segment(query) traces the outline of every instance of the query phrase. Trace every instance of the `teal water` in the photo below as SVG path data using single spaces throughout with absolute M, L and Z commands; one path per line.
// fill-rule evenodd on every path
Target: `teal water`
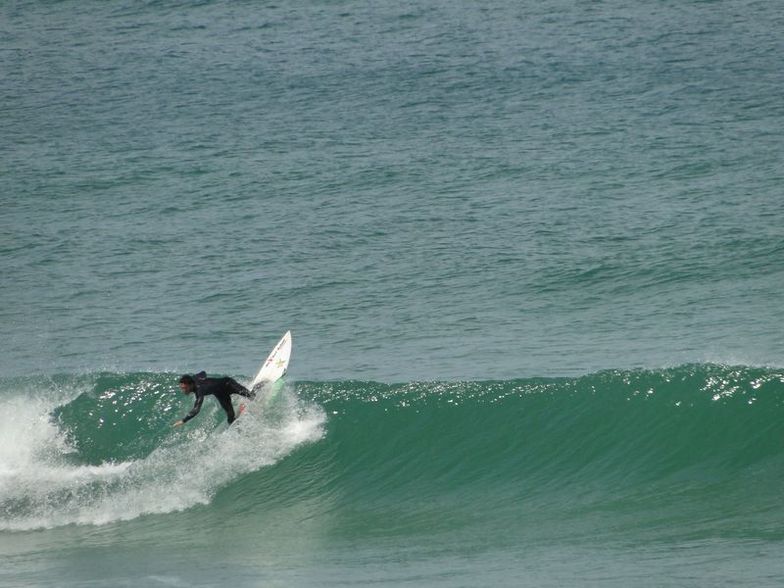
M 240 585 L 451 584 L 596 585 L 638 583 L 650 585 L 776 584 L 784 573 L 779 551 L 783 539 L 780 471 L 784 464 L 780 425 L 784 412 L 784 373 L 779 369 L 693 365 L 662 370 L 608 371 L 577 378 L 543 378 L 494 381 L 392 384 L 356 381 L 289 383 L 263 410 L 251 410 L 229 431 L 219 428 L 223 415 L 213 402 L 186 433 L 167 426 L 185 408 L 171 390 L 172 373 L 99 374 L 28 381 L 24 399 L 13 395 L 23 383 L 3 380 L 3 484 L 0 499 L 0 543 L 8 563 L 0 577 L 7 585 L 216 585 L 228 577 Z M 53 389 L 60 396 L 48 419 L 41 415 Z
M 781 440 L 782 348 L 780 291 L 784 280 L 784 230 L 781 225 L 784 16 L 775 3 L 753 0 L 633 2 L 308 2 L 294 3 L 127 1 L 0 2 L 0 502 L 0 584 L 12 586 L 193 585 L 290 586 L 327 585 L 780 585 L 782 581 Z M 178 373 L 202 370 L 246 379 L 286 329 L 294 332 L 294 355 L 284 394 L 228 433 L 213 405 L 184 431 L 168 427 L 189 408 L 174 386 Z

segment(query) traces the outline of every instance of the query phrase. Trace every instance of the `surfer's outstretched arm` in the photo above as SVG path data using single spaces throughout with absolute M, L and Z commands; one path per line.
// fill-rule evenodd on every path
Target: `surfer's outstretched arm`
M 180 426 L 187 422 L 199 414 L 204 398 L 204 396 L 200 394 L 197 394 L 196 399 L 194 406 L 188 414 L 181 420 L 176 422 L 173 426 Z

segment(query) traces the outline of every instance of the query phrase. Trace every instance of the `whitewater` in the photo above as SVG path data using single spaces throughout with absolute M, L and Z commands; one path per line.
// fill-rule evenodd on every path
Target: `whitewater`
M 5 392 L 2 407 L 3 452 L 0 456 L 0 503 L 4 515 L 0 527 L 4 530 L 22 530 L 76 524 L 101 524 L 132 519 L 146 514 L 176 512 L 199 504 L 208 504 L 218 488 L 245 474 L 273 464 L 303 442 L 320 439 L 324 414 L 316 407 L 299 406 L 293 401 L 284 409 L 280 406 L 266 411 L 263 420 L 251 412 L 243 416 L 241 427 L 215 432 L 215 413 L 184 433 L 172 431 L 174 396 L 164 385 L 163 378 L 100 375 L 94 378 L 77 378 L 55 387 L 54 398 L 68 398 L 66 390 L 90 389 L 62 405 Z M 54 382 L 41 380 L 26 387 L 52 386 Z M 120 389 L 108 387 L 107 381 L 124 380 Z

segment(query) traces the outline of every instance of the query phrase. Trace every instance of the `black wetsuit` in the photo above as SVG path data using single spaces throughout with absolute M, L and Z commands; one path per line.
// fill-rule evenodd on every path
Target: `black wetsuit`
M 228 423 L 231 424 L 236 418 L 231 399 L 231 394 L 237 394 L 251 399 L 255 398 L 255 393 L 250 391 L 230 377 L 216 378 L 208 378 L 203 372 L 195 376 L 196 388 L 194 392 L 196 398 L 194 406 L 190 412 L 181 420 L 187 422 L 196 416 L 200 411 L 205 396 L 213 394 L 227 415 Z

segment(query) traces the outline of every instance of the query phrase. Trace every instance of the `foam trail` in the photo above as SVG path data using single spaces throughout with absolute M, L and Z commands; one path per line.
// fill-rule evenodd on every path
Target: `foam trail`
M 107 461 L 96 465 L 79 463 L 79 452 L 67 439 L 67 431 L 62 431 L 49 416 L 53 407 L 51 402 L 29 400 L 18 397 L 3 400 L 0 406 L 0 523 L 1 530 L 21 530 L 77 524 L 98 525 L 135 518 L 147 514 L 181 511 L 196 505 L 209 503 L 216 491 L 237 477 L 275 463 L 300 444 L 319 440 L 323 434 L 324 413 L 316 406 L 306 405 L 284 390 L 285 406 L 277 414 L 265 415 L 251 410 L 230 430 L 216 431 L 208 410 L 199 417 L 201 421 L 188 429 L 173 430 L 160 445 L 144 457 L 120 462 Z

